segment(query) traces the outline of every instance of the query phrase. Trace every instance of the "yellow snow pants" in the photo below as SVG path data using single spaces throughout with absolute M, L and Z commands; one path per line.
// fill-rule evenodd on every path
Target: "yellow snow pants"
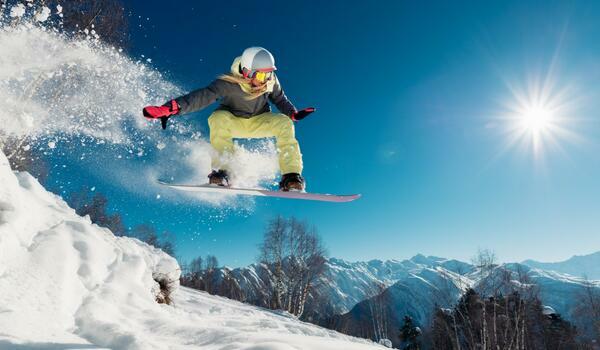
M 215 110 L 208 119 L 210 131 L 210 142 L 212 146 L 217 152 L 217 156 L 212 158 L 212 169 L 227 169 L 227 165 L 223 160 L 227 154 L 232 154 L 234 145 L 233 138 L 260 138 L 275 137 L 279 161 L 280 170 L 282 174 L 291 173 L 296 173 L 301 174 L 303 166 L 301 153 L 298 142 L 295 137 L 295 130 L 293 122 L 288 116 L 280 113 L 265 113 L 249 118 L 243 118 L 237 117 L 228 111 L 220 110 Z

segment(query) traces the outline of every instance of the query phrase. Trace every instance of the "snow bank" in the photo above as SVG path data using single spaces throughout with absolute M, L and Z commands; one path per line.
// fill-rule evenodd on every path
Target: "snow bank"
M 366 349 L 378 347 L 370 342 L 350 337 L 303 322 L 289 316 L 186 289 L 175 291 L 172 306 L 156 303 L 156 297 L 159 292 L 159 284 L 154 280 L 161 277 L 178 285 L 179 267 L 173 258 L 135 239 L 114 236 L 110 231 L 91 224 L 88 218 L 81 218 L 58 197 L 48 192 L 28 173 L 13 173 L 4 154 L 0 153 L 0 349 L 29 348 L 92 348 L 100 347 L 114 349 L 264 349 L 277 350 L 300 349 Z
M 137 240 L 123 237 L 115 237 L 110 231 L 91 224 L 88 218 L 81 218 L 58 197 L 48 192 L 28 173 L 13 174 L 4 155 L 0 152 L 0 326 L 2 336 L 15 341 L 79 341 L 77 337 L 86 337 L 100 330 L 122 329 L 119 333 L 124 334 L 123 325 L 127 323 L 130 314 L 161 309 L 155 300 L 160 290 L 156 277 L 178 282 L 180 270 L 176 260 L 164 253 Z

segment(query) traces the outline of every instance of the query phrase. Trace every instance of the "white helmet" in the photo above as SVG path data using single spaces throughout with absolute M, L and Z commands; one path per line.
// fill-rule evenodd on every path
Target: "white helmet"
M 274 57 L 269 51 L 261 47 L 251 47 L 246 49 L 245 49 L 241 57 L 240 66 L 240 71 L 244 77 L 252 76 L 256 71 L 271 72 L 276 70 Z

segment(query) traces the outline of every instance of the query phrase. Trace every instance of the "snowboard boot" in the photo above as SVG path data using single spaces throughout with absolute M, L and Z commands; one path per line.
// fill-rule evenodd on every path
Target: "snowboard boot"
M 210 185 L 214 185 L 228 187 L 229 185 L 229 180 L 227 172 L 224 170 L 213 170 L 208 176 Z
M 279 184 L 279 189 L 282 191 L 294 191 L 303 192 L 305 189 L 305 183 L 304 179 L 300 174 L 296 173 L 288 173 L 283 175 Z

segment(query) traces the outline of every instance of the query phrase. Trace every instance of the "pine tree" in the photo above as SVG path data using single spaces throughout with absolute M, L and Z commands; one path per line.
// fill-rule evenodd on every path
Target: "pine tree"
M 420 328 L 414 325 L 413 321 L 411 317 L 407 315 L 404 318 L 404 323 L 400 330 L 400 337 L 402 344 L 402 349 L 407 350 L 420 350 L 421 346 L 419 339 L 421 332 Z

